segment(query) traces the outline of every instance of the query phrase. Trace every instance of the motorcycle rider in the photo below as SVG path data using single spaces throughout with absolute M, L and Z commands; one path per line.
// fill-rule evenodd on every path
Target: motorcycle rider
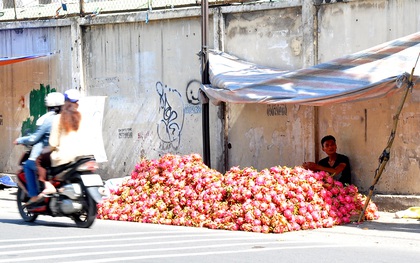
M 52 164 L 49 175 L 53 177 L 51 182 L 56 189 L 54 194 L 46 196 L 41 196 L 34 206 L 28 206 L 28 203 L 24 204 L 27 200 L 27 196 L 24 192 L 22 173 L 18 175 L 19 184 L 17 198 L 17 202 L 19 213 L 25 222 L 34 222 L 39 215 L 62 216 L 66 216 L 72 218 L 78 227 L 87 228 L 91 226 L 96 219 L 97 211 L 96 204 L 102 202 L 104 193 L 102 177 L 94 171 L 98 168 L 92 152 L 89 154 L 92 149 L 92 124 L 90 118 L 89 111 L 83 115 L 79 110 L 79 94 L 77 90 L 65 91 L 65 101 L 60 113 L 54 116 L 52 123 L 49 140 L 51 149 L 50 159 Z M 81 104 L 81 110 L 85 107 L 89 107 L 90 98 L 86 98 L 85 104 Z
M 44 147 L 48 146 L 49 137 L 51 129 L 52 123 L 56 114 L 60 112 L 61 107 L 64 103 L 64 94 L 57 92 L 53 92 L 48 94 L 45 98 L 45 105 L 47 108 L 48 112 L 39 118 L 36 123 L 37 127 L 36 132 L 30 135 L 17 138 L 14 142 L 15 145 L 24 144 L 22 145 L 32 146 L 32 150 L 28 159 L 25 163 L 23 168 L 24 170 L 27 186 L 28 194 L 30 198 L 27 205 L 37 202 L 39 200 L 38 195 L 37 172 L 36 159 L 41 153 Z

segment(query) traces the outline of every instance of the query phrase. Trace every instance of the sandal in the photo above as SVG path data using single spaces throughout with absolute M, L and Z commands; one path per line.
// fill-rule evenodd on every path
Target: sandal
M 30 198 L 23 206 L 23 208 L 30 206 L 34 204 L 39 203 L 44 200 L 45 196 L 40 194 L 40 195 L 33 197 Z
M 45 182 L 45 188 L 41 193 L 41 194 L 46 195 L 48 195 L 53 194 L 57 192 L 56 188 L 50 183 Z
M 45 189 L 39 194 L 45 196 L 49 196 L 55 193 L 57 193 L 56 189 L 52 190 L 53 189 L 49 190 Z

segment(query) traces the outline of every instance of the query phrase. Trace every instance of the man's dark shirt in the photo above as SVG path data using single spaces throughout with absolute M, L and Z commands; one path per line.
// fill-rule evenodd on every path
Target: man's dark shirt
M 341 173 L 334 176 L 334 179 L 339 181 L 343 183 L 344 184 L 351 184 L 351 171 L 349 159 L 347 156 L 341 154 L 337 154 L 337 158 L 333 166 L 330 166 L 328 162 L 329 161 L 329 157 L 327 157 L 319 161 L 318 164 L 325 167 L 336 168 L 340 163 L 344 163 L 347 165 Z

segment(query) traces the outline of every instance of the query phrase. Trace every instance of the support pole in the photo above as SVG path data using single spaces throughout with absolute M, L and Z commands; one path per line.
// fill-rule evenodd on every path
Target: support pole
M 208 68 L 208 58 L 207 54 L 208 46 L 208 41 L 207 37 L 208 31 L 208 0 L 202 0 L 201 4 L 202 24 L 202 32 L 201 63 L 202 85 L 210 84 Z M 202 112 L 202 127 L 203 149 L 203 162 L 209 167 L 211 167 L 210 154 L 210 138 L 209 115 L 209 102 L 208 98 L 204 92 L 200 90 L 201 94 Z
M 80 17 L 83 17 L 85 12 L 84 4 L 85 0 L 79 0 L 79 13 Z
M 14 12 L 15 16 L 15 20 L 17 20 L 17 12 L 16 9 L 17 11 L 16 6 L 16 0 L 13 0 Z
M 364 217 L 365 212 L 373 194 L 374 187 L 378 182 L 383 171 L 390 157 L 390 153 L 393 142 L 395 137 L 399 116 L 401 112 L 407 97 L 409 91 L 411 91 L 413 86 L 413 77 L 414 71 L 418 61 L 420 54 L 419 52 L 415 65 L 412 69 L 411 73 L 408 77 L 403 75 L 403 77 L 406 82 L 406 89 L 396 114 L 394 116 L 394 124 L 387 144 L 384 150 L 379 158 L 380 163 L 378 167 L 375 172 L 374 180 L 369 190 L 367 197 L 365 201 L 364 207 L 360 214 L 358 220 L 359 224 Z

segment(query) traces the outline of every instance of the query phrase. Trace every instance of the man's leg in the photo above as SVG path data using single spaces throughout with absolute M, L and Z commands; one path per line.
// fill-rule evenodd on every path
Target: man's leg
M 24 166 L 24 169 L 27 187 L 28 193 L 30 197 L 34 197 L 38 195 L 38 188 L 36 172 L 36 165 L 34 160 L 27 160 Z

